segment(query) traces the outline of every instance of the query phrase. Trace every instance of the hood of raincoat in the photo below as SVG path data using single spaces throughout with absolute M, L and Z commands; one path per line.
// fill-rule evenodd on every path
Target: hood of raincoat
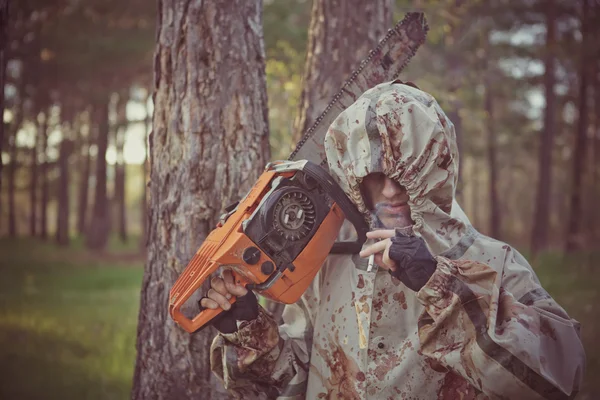
M 373 228 L 374 221 L 371 213 L 367 208 L 360 189 L 360 183 L 369 173 L 380 172 L 404 186 L 408 193 L 414 233 L 424 239 L 432 252 L 437 255 L 457 245 L 461 237 L 469 231 L 470 222 L 455 200 L 455 193 L 458 177 L 458 152 L 454 127 L 433 96 L 401 81 L 394 81 L 378 85 L 363 94 L 334 120 L 325 136 L 325 146 L 330 172 Z

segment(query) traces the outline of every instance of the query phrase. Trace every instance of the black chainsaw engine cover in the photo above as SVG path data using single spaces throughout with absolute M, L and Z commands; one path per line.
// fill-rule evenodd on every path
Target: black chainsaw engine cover
M 299 170 L 290 178 L 283 178 L 275 185 L 271 189 L 252 216 L 244 225 L 244 233 L 268 256 L 276 263 L 277 269 L 282 270 L 287 268 L 294 269 L 292 263 L 311 239 L 332 207 L 334 202 L 321 186 L 311 177 Z

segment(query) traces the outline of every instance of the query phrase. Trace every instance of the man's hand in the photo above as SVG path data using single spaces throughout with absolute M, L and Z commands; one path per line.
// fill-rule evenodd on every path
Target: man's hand
M 382 239 L 361 251 L 359 255 L 364 258 L 374 255 L 374 261 L 380 266 L 393 272 L 397 267 L 395 261 L 390 258 L 389 253 L 392 243 L 390 239 L 396 235 L 395 229 L 386 229 L 384 230 L 377 230 L 369 232 L 366 235 L 368 239 Z
M 220 307 L 225 311 L 220 314 L 211 320 L 211 324 L 218 330 L 223 333 L 232 333 L 238 330 L 236 321 L 241 320 L 252 320 L 258 317 L 258 303 L 256 297 L 253 292 L 246 289 L 245 287 L 235 284 L 233 273 L 229 270 L 225 270 L 221 277 L 213 277 L 211 280 L 211 288 L 208 292 L 207 297 L 201 299 L 199 303 L 200 307 L 214 309 Z M 228 302 L 232 296 L 237 296 L 236 301 L 233 305 Z
M 405 285 L 414 291 L 417 292 L 426 284 L 437 268 L 437 263 L 429 251 L 423 239 L 415 236 L 406 236 L 399 234 L 394 230 L 380 230 L 367 233 L 367 237 L 373 239 L 384 239 L 362 250 L 359 256 L 366 257 L 375 254 L 375 262 L 380 266 L 387 269 L 391 275 L 402 281 Z
M 216 276 L 211 279 L 211 288 L 208 292 L 207 297 L 201 299 L 200 304 L 203 308 L 215 309 L 219 307 L 226 311 L 231 309 L 231 305 L 228 300 L 233 296 L 237 296 L 240 297 L 246 295 L 248 291 L 245 287 L 239 285 L 235 285 L 232 270 L 224 270 L 221 278 Z

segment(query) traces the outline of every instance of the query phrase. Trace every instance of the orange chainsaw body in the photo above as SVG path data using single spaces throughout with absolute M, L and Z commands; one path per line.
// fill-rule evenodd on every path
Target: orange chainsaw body
M 313 194 L 307 190 L 302 194 L 303 185 L 281 187 L 274 191 L 275 182 L 306 182 L 310 180 L 295 163 L 270 164 L 247 195 L 235 208 L 222 218 L 222 222 L 208 236 L 191 260 L 170 291 L 169 310 L 171 316 L 182 328 L 191 333 L 202 327 L 223 310 L 204 309 L 191 319 L 181 311 L 182 307 L 207 279 L 221 267 L 231 268 L 237 282 L 274 301 L 289 304 L 296 302 L 308 287 L 333 247 L 345 217 L 342 207 L 327 194 L 327 188 L 321 190 L 313 178 Z M 268 228 L 260 228 L 252 240 L 250 232 L 258 230 L 249 224 L 262 226 L 265 217 L 256 214 L 279 213 L 271 219 L 279 231 L 273 232 Z M 293 253 L 293 260 L 289 255 L 280 257 L 290 245 L 300 241 Z M 279 200 L 273 205 L 269 205 L 265 196 L 279 196 Z M 283 242 L 283 250 L 274 251 L 272 247 L 278 249 Z M 318 195 L 325 196 L 326 201 L 319 199 Z M 253 219 L 263 221 L 254 223 Z M 281 235 L 289 239 L 282 240 Z M 290 164 L 294 167 L 285 167 Z

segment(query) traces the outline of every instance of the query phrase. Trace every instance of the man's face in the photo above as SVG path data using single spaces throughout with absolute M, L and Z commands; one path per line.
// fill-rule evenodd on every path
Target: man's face
M 361 189 L 366 202 L 367 207 L 376 215 L 383 224 L 385 228 L 403 228 L 411 226 L 413 223 L 410 213 L 410 208 L 407 202 L 409 198 L 405 188 L 382 173 L 371 173 L 364 178 L 361 184 Z

